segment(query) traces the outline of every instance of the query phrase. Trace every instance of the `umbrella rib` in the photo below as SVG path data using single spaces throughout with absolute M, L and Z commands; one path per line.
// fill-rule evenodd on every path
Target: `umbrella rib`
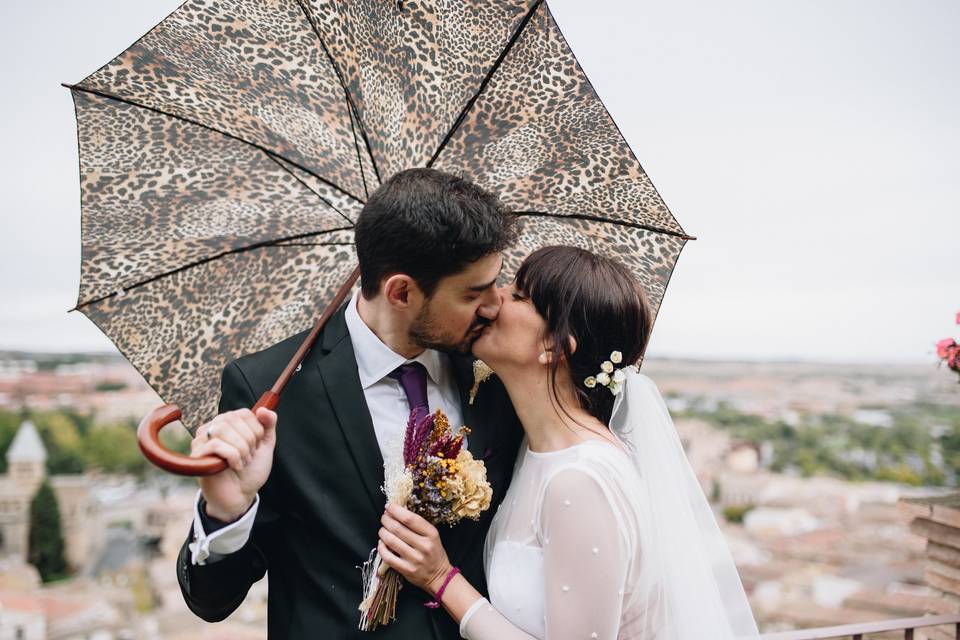
M 363 200 L 349 191 L 309 169 L 259 144 L 222 130 L 187 117 L 172 113 L 125 98 L 99 90 L 66 83 L 61 83 L 64 87 L 74 91 L 88 93 L 150 111 L 194 125 L 198 126 L 248 145 L 261 151 L 269 156 L 275 156 L 286 161 L 361 204 L 365 204 Z
M 640 355 L 638 366 L 642 366 L 645 356 L 646 350 L 652 340 L 652 333 L 656 325 L 656 320 L 659 314 L 663 299 L 674 274 L 681 254 L 686 245 L 682 244 L 678 251 L 662 288 L 663 293 L 655 309 L 653 309 L 653 318 L 649 335 L 647 340 Z
M 354 143 L 357 156 L 359 170 L 363 184 L 365 195 L 368 200 L 369 198 L 369 191 L 366 179 L 358 140 L 357 139 L 356 127 L 354 125 L 354 119 L 351 112 L 350 122 L 352 135 L 354 139 Z M 345 89 L 345 94 L 349 103 L 349 95 Z
M 528 217 L 547 217 L 559 219 L 576 219 L 609 224 L 631 228 L 647 230 L 648 231 L 676 237 L 686 240 L 696 240 L 696 238 L 685 233 L 661 227 L 645 224 L 608 218 L 586 214 L 566 214 L 535 211 L 513 211 L 512 213 L 517 216 Z
M 304 187 L 326 204 L 346 221 L 351 224 L 355 222 L 352 220 L 331 202 L 322 195 L 312 188 L 303 180 L 292 171 L 282 162 L 276 157 L 271 154 L 267 156 L 282 169 L 288 173 Z
M 350 242 L 328 242 L 306 243 L 298 243 L 292 242 L 288 243 L 285 242 L 276 246 L 290 247 L 295 246 L 299 247 L 318 246 L 352 246 L 356 243 Z
M 327 57 L 345 93 L 349 109 L 357 120 L 357 124 L 366 147 L 378 184 L 382 179 L 364 125 L 341 72 L 328 49 L 312 16 L 304 5 L 303 0 L 297 0 L 297 3 L 316 36 L 320 45 Z M 359 149 L 358 151 L 359 169 L 363 178 L 363 167 L 359 157 Z M 351 126 L 354 124 L 351 119 Z
M 284 237 L 267 240 L 220 252 L 216 254 L 202 258 L 168 271 L 150 277 L 125 287 L 121 287 L 120 290 L 92 299 L 79 303 L 71 311 L 79 310 L 83 307 L 94 304 L 115 296 L 151 283 L 161 279 L 216 260 L 227 255 L 236 254 L 272 246 L 287 246 L 280 243 L 342 231 L 348 231 L 353 229 L 352 223 L 350 227 L 340 227 L 319 231 L 302 233 Z M 335 244 L 352 245 L 353 243 L 347 242 L 343 243 L 317 243 L 320 244 Z
M 530 21 L 533 16 L 544 0 L 536 0 L 518 26 L 505 47 L 487 73 L 476 92 L 467 103 L 458 117 L 426 165 L 428 168 L 432 167 L 439 155 L 459 128 L 476 101 L 484 90 Z

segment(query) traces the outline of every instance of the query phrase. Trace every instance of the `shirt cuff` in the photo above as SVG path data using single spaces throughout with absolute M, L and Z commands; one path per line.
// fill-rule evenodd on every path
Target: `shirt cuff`
M 197 498 L 194 508 L 193 531 L 193 540 L 189 545 L 192 565 L 204 565 L 208 562 L 215 562 L 225 555 L 236 552 L 244 546 L 250 537 L 259 502 L 259 494 L 256 495 L 253 503 L 246 513 L 236 521 L 215 530 L 208 534 L 204 527 L 204 521 L 200 513 L 200 507 L 202 499 L 202 493 L 198 490 Z
M 468 624 L 471 619 L 484 605 L 489 606 L 489 602 L 486 598 L 481 597 L 470 606 L 463 616 L 460 622 L 459 629 L 461 638 L 467 639 L 466 631 Z

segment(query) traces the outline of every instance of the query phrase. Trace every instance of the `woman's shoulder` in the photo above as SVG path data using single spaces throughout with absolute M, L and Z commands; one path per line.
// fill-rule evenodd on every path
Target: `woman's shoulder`
M 589 491 L 593 486 L 597 486 L 606 494 L 613 492 L 619 494 L 636 485 L 636 471 L 628 453 L 620 445 L 598 440 L 588 440 L 570 449 L 571 454 L 558 461 L 550 470 L 545 479 L 545 492 L 581 489 Z
M 553 467 L 545 480 L 540 498 L 539 519 L 541 530 L 546 534 L 559 523 L 589 522 L 592 527 L 608 524 L 616 529 L 626 550 L 632 550 L 637 542 L 636 495 L 639 485 L 629 457 L 611 444 L 591 441 L 577 446 L 576 456 Z

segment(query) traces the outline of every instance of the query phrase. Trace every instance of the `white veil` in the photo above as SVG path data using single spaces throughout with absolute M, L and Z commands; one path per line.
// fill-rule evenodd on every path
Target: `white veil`
M 657 604 L 658 614 L 644 622 L 645 629 L 639 637 L 675 640 L 759 638 L 758 630 L 734 562 L 708 502 L 687 459 L 667 408 L 655 384 L 633 367 L 625 367 L 626 380 L 616 398 L 610 424 L 611 431 L 628 447 L 641 479 L 640 501 L 645 506 L 641 537 L 642 572 L 652 591 L 651 597 Z

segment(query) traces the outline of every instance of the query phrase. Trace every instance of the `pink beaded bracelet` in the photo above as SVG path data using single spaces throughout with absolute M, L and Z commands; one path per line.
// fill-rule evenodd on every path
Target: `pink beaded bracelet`
M 447 574 L 441 586 L 438 590 L 433 600 L 424 603 L 425 608 L 438 609 L 441 605 L 442 597 L 445 590 L 449 583 L 456 574 L 460 572 L 460 568 L 453 566 Z

